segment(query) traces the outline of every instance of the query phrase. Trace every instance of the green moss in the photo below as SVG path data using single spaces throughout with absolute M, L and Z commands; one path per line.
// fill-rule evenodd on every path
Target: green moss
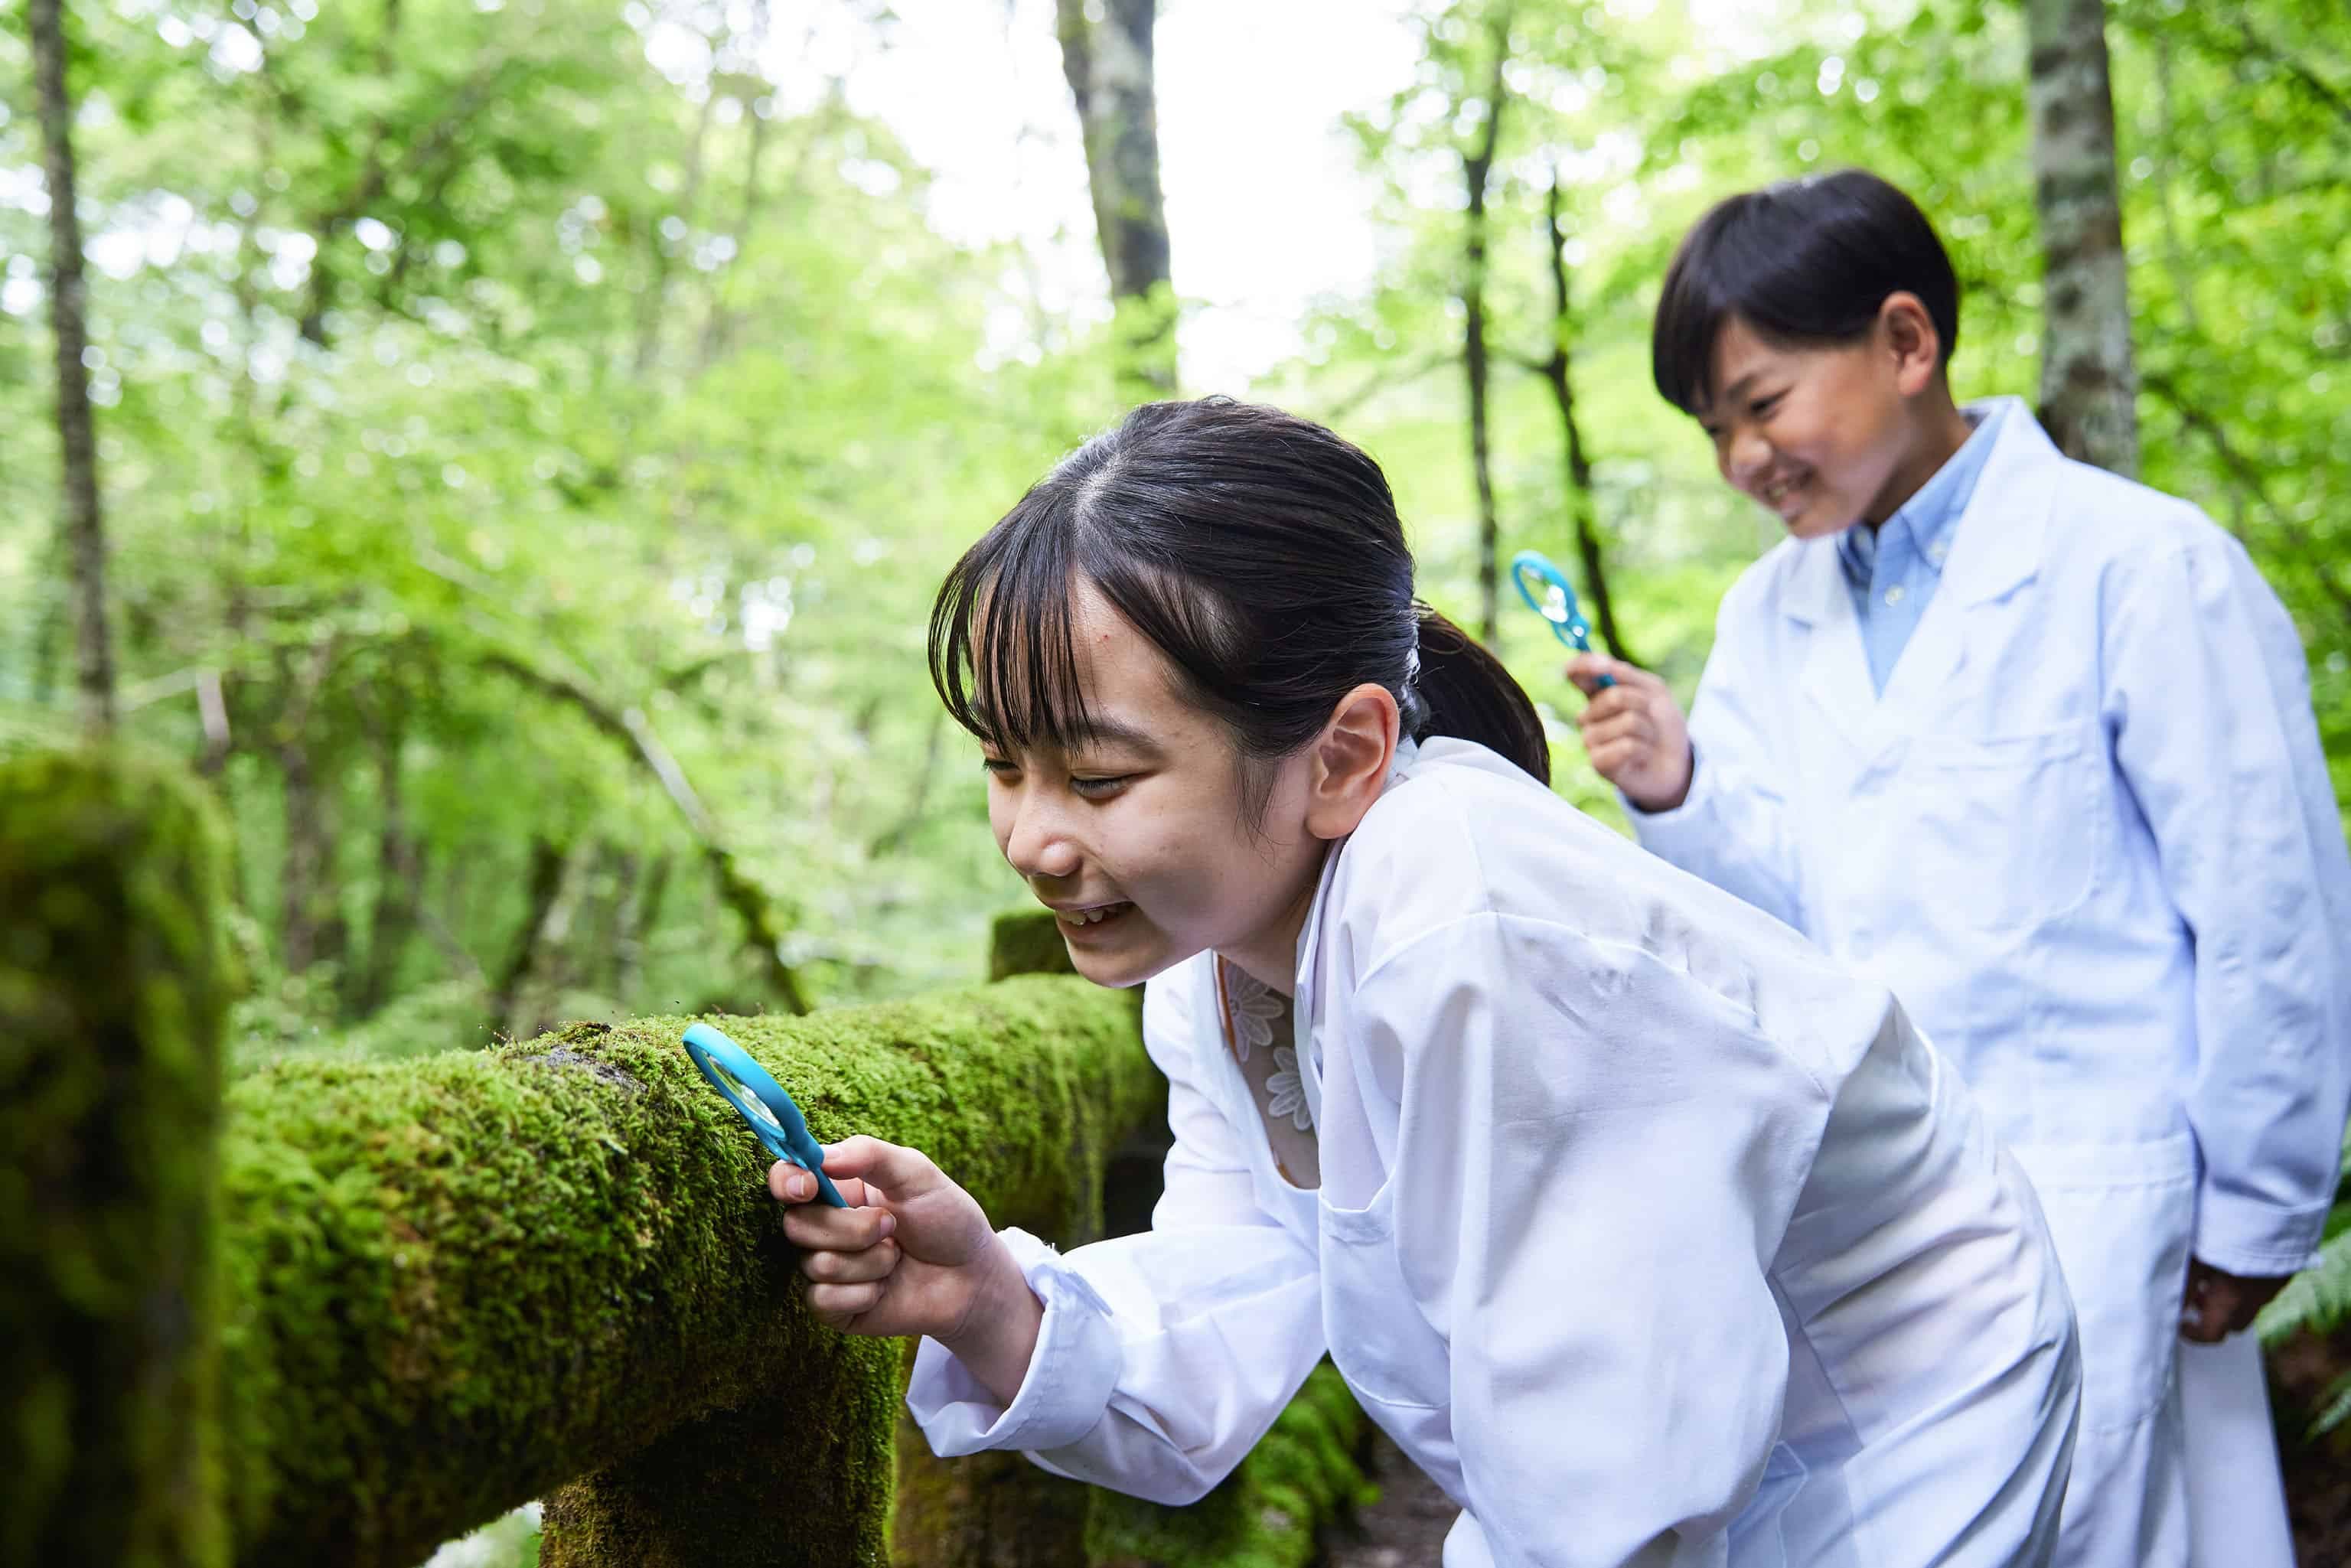
M 1008 912 L 996 916 L 991 924 L 987 977 L 995 981 L 1019 975 L 1076 973 L 1056 916 L 1048 912 L 1034 909 Z
M 1157 1568 L 1301 1568 L 1318 1560 L 1317 1530 L 1376 1496 L 1360 1459 L 1369 1427 L 1335 1369 L 1326 1363 L 1313 1372 L 1300 1393 L 1236 1471 L 1196 1505 L 1169 1509 L 1111 1492 L 1097 1493 L 1087 1534 L 1088 1559 L 1097 1565 L 1146 1563 Z
M 226 1547 L 218 1513 L 218 1367 L 214 1149 L 219 1110 L 221 1023 L 234 982 L 219 923 L 225 861 L 220 832 L 202 795 L 171 768 L 89 751 L 16 755 L 0 761 L 0 1563 L 215 1564 Z
M 233 1309 L 226 1325 L 235 1510 L 244 1563 L 409 1564 L 439 1541 L 578 1477 L 548 1517 L 549 1562 L 649 1561 L 646 1532 L 679 1517 L 647 1498 L 710 1458 L 690 1444 L 664 1463 L 660 1443 L 721 1411 L 744 1411 L 808 1452 L 841 1456 L 839 1490 L 805 1511 L 792 1506 L 797 1462 L 754 1499 L 758 1532 L 740 1542 L 695 1540 L 695 1562 L 855 1563 L 881 1549 L 894 1382 L 859 1359 L 876 1353 L 814 1325 L 802 1312 L 759 1147 L 676 1046 L 684 1019 L 658 1019 L 477 1052 L 378 1064 L 294 1060 L 257 1071 L 231 1088 L 225 1163 Z M 1040 977 L 908 1003 L 782 1019 L 726 1019 L 723 1026 L 792 1089 L 822 1139 L 861 1131 L 925 1147 L 1002 1222 L 1068 1237 L 1098 1226 L 1102 1164 L 1122 1133 L 1155 1109 L 1161 1086 L 1139 1046 L 1130 1001 L 1077 980 Z

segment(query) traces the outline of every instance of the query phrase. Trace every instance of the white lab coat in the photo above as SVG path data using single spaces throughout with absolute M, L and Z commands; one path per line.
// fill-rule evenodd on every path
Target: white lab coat
M 1479 746 L 1436 739 L 1408 755 L 1354 835 L 1331 856 L 1298 950 L 1294 1019 L 1323 1184 L 1304 1191 L 1281 1179 L 1240 1067 L 1223 1040 L 1207 954 L 1153 979 L 1145 995 L 1145 1040 L 1169 1082 L 1174 1145 L 1153 1230 L 1060 1254 L 1008 1231 L 1046 1314 L 1024 1385 L 1003 1408 L 936 1343 L 922 1345 L 907 1397 L 935 1453 L 1019 1447 L 1053 1471 L 1175 1503 L 1196 1500 L 1247 1453 L 1326 1348 L 1367 1412 L 1465 1509 L 1446 1546 L 1447 1568 L 2010 1565 L 2048 1561 L 2077 1414 L 2078 1359 L 2061 1271 L 2028 1183 L 1890 997 L 1750 907 L 1638 851 Z
M 2038 1186 L 2080 1314 L 2085 1367 L 2082 1427 L 2061 1561 L 2074 1568 L 2173 1568 L 2189 1559 L 2176 1371 L 2178 1308 L 2189 1254 L 2247 1276 L 2291 1273 L 2310 1261 L 2335 1184 L 2351 1043 L 2351 862 L 2310 712 L 2304 660 L 2294 628 L 2239 545 L 2190 505 L 2062 457 L 2024 408 L 2013 404 L 1951 539 L 1938 586 L 1880 695 L 1875 691 L 1834 539 L 1782 542 L 1727 594 L 1690 722 L 1697 771 L 1681 808 L 1633 819 L 1645 846 L 1783 919 L 1886 981 L 1938 1050 L 1957 1065 Z M 2252 1447 L 2228 1460 L 2245 1517 L 2198 1523 L 2234 1545 L 2211 1563 L 2260 1564 L 2249 1531 L 2283 1538 L 2274 1454 L 2265 1427 L 2239 1423 Z M 2256 1359 L 2240 1354 L 2233 1377 L 2259 1376 Z

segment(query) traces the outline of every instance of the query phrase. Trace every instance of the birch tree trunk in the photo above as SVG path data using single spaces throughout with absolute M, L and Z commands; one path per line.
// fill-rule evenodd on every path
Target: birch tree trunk
M 93 733 L 110 731 L 115 717 L 114 674 L 105 591 L 105 545 L 87 368 L 86 289 L 78 214 L 71 107 L 66 77 L 67 54 L 60 0 L 30 0 L 28 22 L 37 87 L 52 246 L 51 308 L 56 345 L 57 416 L 62 455 L 65 531 L 76 603 L 78 683 L 84 724 Z
M 2032 156 L 2044 265 L 2044 329 L 2040 413 L 2052 438 L 2068 455 L 2135 477 L 2138 460 L 2129 308 L 2116 177 L 2114 117 L 2102 0 L 2027 0 Z
M 1169 241 L 1160 178 L 1153 67 L 1155 0 L 1057 0 L 1057 35 L 1082 131 L 1092 204 L 1117 319 L 1115 371 L 1123 401 L 1140 402 L 1172 394 L 1176 385 L 1176 312 L 1170 275 Z

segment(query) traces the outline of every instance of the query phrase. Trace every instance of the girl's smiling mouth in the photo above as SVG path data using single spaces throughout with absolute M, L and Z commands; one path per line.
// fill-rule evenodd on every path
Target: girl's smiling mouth
M 1085 930 L 1114 919 L 1134 906 L 1129 901 L 1115 901 L 1108 903 L 1087 905 L 1050 905 L 1064 930 Z

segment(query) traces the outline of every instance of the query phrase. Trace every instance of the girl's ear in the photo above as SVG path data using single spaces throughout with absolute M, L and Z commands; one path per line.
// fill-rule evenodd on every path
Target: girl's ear
M 1879 323 L 1886 348 L 1893 356 L 1896 387 L 1904 397 L 1916 397 L 1933 384 L 1942 358 L 1939 333 L 1923 302 L 1913 293 L 1901 289 L 1888 296 L 1879 308 Z
M 1336 840 L 1351 833 L 1381 794 L 1393 764 L 1401 725 L 1395 697 L 1383 685 L 1365 682 L 1341 697 L 1327 726 L 1310 748 L 1306 821 L 1309 831 L 1321 840 Z

